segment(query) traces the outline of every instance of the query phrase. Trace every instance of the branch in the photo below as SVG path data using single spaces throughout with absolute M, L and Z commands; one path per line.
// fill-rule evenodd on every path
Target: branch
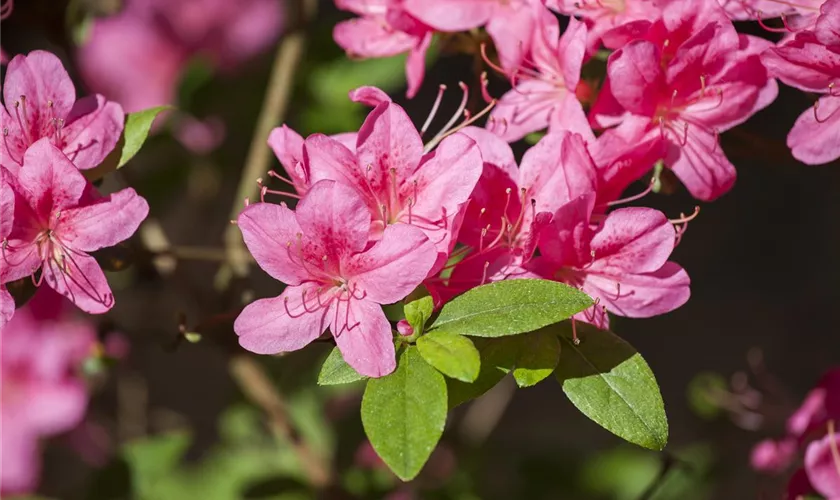
M 271 130 L 281 123 L 286 114 L 293 87 L 293 79 L 304 52 L 306 41 L 306 27 L 315 16 L 317 9 L 317 0 L 296 0 L 287 4 L 292 12 L 292 16 L 297 20 L 283 38 L 279 45 L 275 56 L 266 94 L 251 143 L 230 214 L 230 220 L 236 219 L 246 198 L 253 199 L 259 195 L 259 187 L 255 181 L 268 171 L 271 155 L 266 142 Z M 224 239 L 227 261 L 217 273 L 215 281 L 217 289 L 225 288 L 233 276 L 243 277 L 247 275 L 251 260 L 237 226 L 231 225 L 225 230 Z

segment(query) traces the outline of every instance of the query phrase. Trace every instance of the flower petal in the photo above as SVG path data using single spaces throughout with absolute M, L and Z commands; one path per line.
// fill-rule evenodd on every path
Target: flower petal
M 305 196 L 298 204 L 296 212 L 297 221 L 306 238 L 313 242 L 325 251 L 330 262 L 341 262 L 343 258 L 362 251 L 367 245 L 371 221 L 370 214 L 361 196 L 352 188 L 334 181 L 324 180 L 313 185 Z
M 384 20 L 376 17 L 360 17 L 338 23 L 333 30 L 333 37 L 336 43 L 351 56 L 376 58 L 394 56 L 411 50 L 416 45 L 416 38 L 410 34 L 395 30 L 388 25 Z
M 605 275 L 592 272 L 587 274 L 582 288 L 594 298 L 600 298 L 600 304 L 606 307 L 608 311 L 625 317 L 644 318 L 666 313 L 676 309 L 686 302 L 690 295 L 690 281 L 686 272 L 674 262 L 667 262 L 662 268 L 652 273 L 636 274 Z
M 657 271 L 664 265 L 675 247 L 676 232 L 673 226 L 663 213 L 654 209 L 643 207 L 629 207 L 616 210 L 608 215 L 593 237 L 591 243 L 595 256 L 590 270 L 621 275 L 628 273 L 638 274 Z
M 808 446 L 805 453 L 805 470 L 812 486 L 817 492 L 826 498 L 832 499 L 840 497 L 840 459 L 835 455 L 840 447 L 840 439 L 836 433 L 829 434 L 821 439 L 811 442 Z
M 127 188 L 100 199 L 91 204 L 62 211 L 60 221 L 55 230 L 57 235 L 73 249 L 89 252 L 115 245 L 131 237 L 148 214 L 149 208 L 148 203 L 131 188 Z
M 481 0 L 404 0 L 403 7 L 406 11 L 424 23 L 440 31 L 449 32 L 465 31 L 485 24 L 493 14 L 495 9 L 494 3 Z
M 387 199 L 387 193 L 392 189 L 394 178 L 398 186 L 411 176 L 417 168 L 423 153 L 423 143 L 417 130 L 402 107 L 392 102 L 383 102 L 370 112 L 359 131 L 356 151 L 359 166 L 369 171 L 368 182 L 372 191 L 381 199 Z
M 787 138 L 787 144 L 791 148 L 793 156 L 801 162 L 812 165 L 828 163 L 840 157 L 840 97 L 823 96 L 814 107 L 809 108 L 798 117 Z
M 242 347 L 258 354 L 274 354 L 301 349 L 320 336 L 328 327 L 334 306 L 326 307 L 318 307 L 319 285 L 315 283 L 309 283 L 298 286 L 289 286 L 279 297 L 260 299 L 246 306 L 234 322 L 234 330 L 239 337 L 239 342 Z M 323 294 L 332 296 L 334 290 L 330 289 Z
M 267 142 L 280 162 L 299 194 L 303 194 L 308 186 L 308 173 L 303 163 L 303 151 L 304 139 L 295 131 L 284 124 L 272 130 L 270 134 Z
M 730 190 L 735 183 L 736 175 L 735 168 L 724 154 L 718 140 L 717 136 L 699 126 L 689 125 L 684 137 L 672 141 L 667 162 L 672 170 L 694 197 L 703 201 L 712 201 Z M 674 126 L 679 130 L 680 124 Z M 678 150 L 678 156 L 674 158 Z
M 364 253 L 354 255 L 346 266 L 346 274 L 353 288 L 357 287 L 364 291 L 367 300 L 382 304 L 394 303 L 404 298 L 424 280 L 435 262 L 437 256 L 434 246 L 419 228 L 405 224 L 394 224 L 386 227 L 380 240 Z
M 116 145 L 123 131 L 125 114 L 121 106 L 115 102 L 108 101 L 102 96 L 97 94 L 81 99 L 76 102 L 67 118 L 67 122 L 61 132 L 62 149 L 75 166 L 81 170 L 93 168 L 100 164 Z
M 47 260 L 42 268 L 45 282 L 57 292 L 65 296 L 82 310 L 91 314 L 101 314 L 111 309 L 114 304 L 114 298 L 106 278 L 101 268 L 94 258 L 86 254 L 79 252 L 70 251 L 65 253 L 61 266 L 53 259 Z
M 52 130 L 51 122 L 53 118 L 63 119 L 68 115 L 75 101 L 75 89 L 69 76 L 58 57 L 49 52 L 37 50 L 25 55 L 17 55 L 8 63 L 3 89 L 3 95 L 6 108 L 11 116 L 15 116 L 15 102 L 20 100 L 21 96 L 26 96 L 25 112 L 22 103 L 18 110 L 29 126 L 25 132 L 30 134 L 31 143 L 44 135 L 44 130 Z
M 282 205 L 262 203 L 248 205 L 240 214 L 237 220 L 237 224 L 241 231 L 247 248 L 262 269 L 277 280 L 290 285 L 298 285 L 310 278 L 309 274 L 301 263 L 301 256 L 295 253 L 300 252 L 298 238 L 302 232 L 293 211 Z
M 379 305 L 369 300 L 353 300 L 337 303 L 338 310 L 336 317 L 339 324 L 334 320 L 331 327 L 336 344 L 340 351 L 344 360 L 360 374 L 371 377 L 379 377 L 387 375 L 392 372 L 396 367 L 395 349 L 391 327 L 384 313 Z
M 17 177 L 18 184 L 21 188 L 20 193 L 37 215 L 46 218 L 54 215 L 54 211 L 75 206 L 82 197 L 88 187 L 88 183 L 79 171 L 67 158 L 63 153 L 50 143 L 48 138 L 43 138 L 38 141 L 27 150 L 24 159 L 24 166 L 20 171 Z

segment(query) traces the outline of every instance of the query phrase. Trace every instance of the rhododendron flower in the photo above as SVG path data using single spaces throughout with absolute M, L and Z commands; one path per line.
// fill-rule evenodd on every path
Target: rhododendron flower
M 675 246 L 676 231 L 672 223 L 658 210 L 640 207 L 621 208 L 592 220 L 596 194 L 589 192 L 564 205 L 555 213 L 551 224 L 541 232 L 539 244 L 540 256 L 526 266 L 532 272 L 547 279 L 558 280 L 581 289 L 612 313 L 628 317 L 648 317 L 672 311 L 685 303 L 690 295 L 688 275 L 680 266 L 668 260 Z M 576 317 L 606 328 L 607 316 L 584 312 Z
M 581 17 L 586 21 L 588 28 L 588 46 L 592 52 L 597 49 L 603 34 L 612 29 L 632 21 L 656 19 L 662 11 L 663 0 L 546 0 L 546 6 L 562 14 Z
M 840 157 L 840 84 L 840 4 L 839 0 L 831 0 L 823 6 L 824 12 L 820 17 L 814 32 L 804 31 L 776 47 L 771 48 L 762 54 L 762 61 L 771 73 L 788 85 L 807 91 L 824 94 L 812 108 L 802 113 L 796 121 L 787 138 L 787 143 L 794 157 L 806 164 L 820 164 L 830 162 Z
M 455 32 L 466 31 L 483 26 L 492 38 L 503 68 L 513 70 L 519 66 L 524 55 L 528 53 L 530 40 L 534 27 L 535 19 L 544 9 L 540 0 L 403 0 L 404 9 L 424 23 L 440 32 Z
M 832 431 L 821 439 L 811 442 L 806 449 L 804 467 L 809 481 L 814 491 L 828 499 L 840 498 L 840 457 L 837 450 L 840 446 L 840 436 L 835 429 L 837 425 L 832 421 Z
M 102 198 L 67 158 L 44 137 L 29 148 L 24 156 L 23 166 L 11 185 L 14 198 L 14 223 L 9 235 L 2 243 L 2 267 L 0 282 L 7 283 L 30 275 L 41 269 L 40 282 L 45 280 L 49 286 L 67 297 L 84 311 L 95 314 L 105 312 L 113 306 L 113 296 L 101 268 L 89 252 L 112 246 L 130 237 L 148 213 L 148 205 L 133 189 L 127 188 Z M 3 198 L 9 194 L 4 190 Z
M 12 231 L 14 215 L 14 194 L 6 177 L 11 175 L 2 167 L 0 167 L 0 241 L 5 241 Z M 0 332 L 4 326 L 12 317 L 15 311 L 15 303 L 13 298 L 7 290 L 4 283 L 0 280 Z
M 414 225 L 423 230 L 437 249 L 441 266 L 445 260 L 457 236 L 458 216 L 481 174 L 482 161 L 479 149 L 473 140 L 461 133 L 456 133 L 444 138 L 433 151 L 425 154 L 421 137 L 403 109 L 395 103 L 386 100 L 375 107 L 359 130 L 354 152 L 335 139 L 319 134 L 313 134 L 304 141 L 303 153 L 311 181 L 331 179 L 353 187 L 363 197 L 373 222 L 374 234 L 397 222 Z
M 580 135 L 564 132 L 549 133 L 525 153 L 519 168 L 507 143 L 484 129 L 468 127 L 461 132 L 474 139 L 480 148 L 484 161 L 483 173 L 470 198 L 458 240 L 472 248 L 471 254 L 453 268 L 451 284 L 452 291 L 464 291 L 483 282 L 522 276 L 522 266 L 532 258 L 541 228 L 550 222 L 553 213 L 565 203 L 585 193 L 594 193 L 596 189 L 596 170 Z
M 69 431 L 81 422 L 86 409 L 88 396 L 85 382 L 76 375 L 78 367 L 90 352 L 96 339 L 96 330 L 88 323 L 68 318 L 61 297 L 49 290 L 41 289 L 15 316 L 2 330 L 0 348 L 0 383 L 2 387 L 2 403 L 0 409 L 0 494 L 29 493 L 36 488 L 40 470 L 39 439 Z
M 727 192 L 735 182 L 735 170 L 720 148 L 718 134 L 744 121 L 775 98 L 778 88 L 758 59 L 758 53 L 768 47 L 768 42 L 744 35 L 738 36 L 727 19 L 722 17 L 703 25 L 692 12 L 683 10 L 687 20 L 674 26 L 700 26 L 680 43 L 669 44 L 667 35 L 650 35 L 645 39 L 634 40 L 611 55 L 608 62 L 609 92 L 601 96 L 593 109 L 593 121 L 603 126 L 620 123 L 613 133 L 623 138 L 614 145 L 636 144 L 648 151 L 658 135 L 665 165 L 670 167 L 692 194 L 698 199 L 710 201 Z M 598 155 L 608 158 L 628 154 L 626 150 L 610 152 L 602 148 Z M 664 20 L 659 26 L 668 27 Z
M 406 63 L 406 74 L 408 86 L 407 94 L 409 98 L 415 96 L 422 83 L 425 71 L 425 55 L 431 43 L 433 30 L 404 10 L 402 2 L 397 0 L 336 0 L 336 4 L 339 8 L 357 13 L 360 17 L 339 23 L 334 28 L 333 35 L 335 42 L 340 46 L 352 57 L 373 58 L 388 57 L 408 52 Z
M 552 13 L 544 9 L 538 16 L 536 28 L 531 36 L 531 61 L 510 73 L 514 86 L 500 100 L 491 113 L 488 127 L 507 141 L 519 140 L 529 133 L 547 128 L 553 131 L 570 130 L 591 138 L 592 134 L 581 104 L 575 94 L 586 49 L 586 26 L 572 18 L 565 32 L 560 36 L 558 21 Z
M 60 149 L 80 169 L 88 169 L 99 165 L 115 146 L 123 130 L 124 112 L 118 103 L 108 101 L 101 95 L 88 96 L 77 101 L 74 86 L 60 60 L 53 54 L 43 51 L 34 51 L 26 55 L 16 55 L 8 65 L 3 88 L 4 108 L 1 114 L 3 139 L 0 145 L 0 164 L 15 174 L 21 165 L 27 148 L 43 137 Z
M 791 1 L 769 0 L 717 0 L 731 19 L 741 21 L 760 20 L 781 17 L 787 29 L 802 29 L 814 24 L 821 6 L 826 0 L 801 0 Z
M 261 354 L 272 354 L 299 349 L 318 338 L 328 327 L 346 362 L 363 375 L 378 377 L 392 372 L 396 365 L 392 329 L 380 306 L 401 300 L 422 282 L 429 272 L 436 258 L 434 247 L 421 230 L 407 224 L 393 224 L 386 227 L 377 241 L 371 243 L 371 219 L 362 197 L 352 188 L 333 181 L 326 180 L 315 183 L 293 212 L 285 206 L 265 203 L 252 204 L 241 213 L 238 220 L 246 245 L 260 266 L 274 278 L 289 285 L 279 297 L 258 300 L 245 308 L 233 325 L 243 348 Z

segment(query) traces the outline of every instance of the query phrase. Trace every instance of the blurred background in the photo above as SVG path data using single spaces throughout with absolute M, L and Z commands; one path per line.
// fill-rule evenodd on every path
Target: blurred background
M 92 318 L 101 332 L 120 331 L 128 341 L 128 354 L 115 365 L 92 367 L 93 395 L 84 425 L 45 444 L 40 497 L 62 499 L 123 499 L 355 498 L 714 499 L 780 498 L 786 478 L 760 475 L 749 469 L 749 451 L 759 439 L 781 435 L 786 418 L 826 369 L 840 361 L 840 344 L 833 309 L 840 300 L 840 165 L 804 166 L 790 156 L 783 139 L 796 117 L 814 102 L 810 96 L 782 86 L 778 100 L 744 125 L 722 135 L 724 149 L 739 171 L 735 189 L 713 204 L 704 204 L 673 257 L 692 277 L 692 297 L 684 307 L 665 316 L 644 320 L 615 319 L 612 329 L 641 351 L 660 382 L 672 433 L 665 455 L 627 445 L 577 412 L 551 378 L 534 388 L 514 391 L 508 382 L 451 414 L 442 443 L 416 482 L 402 484 L 381 465 L 364 439 L 358 411 L 362 386 L 316 387 L 317 372 L 330 347 L 326 343 L 280 357 L 258 357 L 239 349 L 231 325 L 243 301 L 280 294 L 280 285 L 254 266 L 245 277 L 218 275 L 232 210 L 242 205 L 240 181 L 267 91 L 281 84 L 290 96 L 281 120 L 301 134 L 357 131 L 367 108 L 347 100 L 347 91 L 361 85 L 376 85 L 389 92 L 419 125 L 426 119 L 441 82 L 456 90 L 460 80 L 477 90 L 477 44 L 466 37 L 437 38 L 429 55 L 425 82 L 417 98 L 405 101 L 404 57 L 362 61 L 348 59 L 331 38 L 334 24 L 349 17 L 328 1 L 236 0 L 19 0 L 2 24 L 2 49 L 9 57 L 40 48 L 62 57 L 80 96 L 96 91 L 134 111 L 166 103 L 178 108 L 156 123 L 153 136 L 130 165 L 104 180 L 103 191 L 130 185 L 150 201 L 150 218 L 130 244 L 98 257 L 121 271 L 109 274 L 117 304 L 106 316 Z M 696 202 L 675 182 L 667 194 L 650 195 L 643 201 L 673 217 L 692 211 Z M 462 96 L 449 90 L 432 129 L 442 126 Z M 298 60 L 271 73 L 284 50 L 299 54 Z M 490 93 L 501 96 L 508 84 L 500 78 L 491 79 Z M 586 69 L 595 81 L 603 69 L 596 60 Z M 747 22 L 738 29 L 760 35 L 759 27 Z M 521 155 L 527 142 L 514 146 Z M 282 168 L 272 155 L 271 168 Z

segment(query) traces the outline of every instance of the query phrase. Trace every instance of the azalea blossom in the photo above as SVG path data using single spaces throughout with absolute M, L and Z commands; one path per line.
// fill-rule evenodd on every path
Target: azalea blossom
M 429 272 L 436 259 L 434 247 L 422 231 L 410 225 L 399 223 L 388 225 L 376 241 L 371 241 L 371 219 L 364 199 L 352 188 L 334 181 L 324 180 L 313 185 L 294 212 L 283 205 L 256 203 L 243 210 L 238 219 L 246 245 L 260 266 L 274 278 L 289 285 L 280 296 L 255 301 L 246 307 L 235 321 L 234 328 L 243 347 L 259 354 L 272 354 L 300 349 L 329 329 L 346 362 L 363 375 L 378 377 L 391 373 L 396 365 L 392 329 L 380 306 L 401 300 L 422 282 Z
M 105 312 L 113 306 L 113 296 L 102 270 L 90 252 L 115 245 L 131 236 L 148 213 L 148 204 L 133 189 L 127 188 L 105 197 L 100 196 L 62 152 L 52 145 L 47 137 L 38 141 L 26 151 L 19 174 L 10 184 L 12 189 L 3 191 L 3 205 L 7 205 L 9 196 L 14 196 L 14 218 L 11 232 L 2 242 L 2 268 L 0 280 L 3 284 L 32 275 L 40 270 L 36 285 L 46 280 L 47 285 L 66 296 L 82 310 L 95 314 Z
M 35 295 L 0 332 L 0 383 L 2 387 L 2 404 L 0 408 L 0 425 L 4 431 L 0 435 L 0 492 L 4 495 L 27 493 L 35 490 L 40 472 L 40 439 L 69 431 L 80 423 L 85 414 L 88 397 L 87 385 L 77 374 L 82 361 L 90 354 L 96 340 L 96 331 L 90 323 L 70 318 L 65 307 L 66 301 L 50 290 L 40 289 Z
M 684 2 L 676 2 L 675 13 L 683 13 L 684 22 L 671 21 L 672 26 L 691 29 L 689 37 L 682 31 L 674 32 L 674 43 L 670 43 L 669 22 L 657 21 L 645 36 L 631 41 L 610 56 L 608 63 L 609 86 L 606 93 L 602 92 L 590 115 L 593 122 L 602 126 L 618 125 L 614 132 L 621 140 L 611 139 L 612 145 L 634 144 L 648 152 L 656 146 L 658 136 L 661 156 L 694 197 L 706 201 L 713 200 L 728 191 L 735 182 L 735 170 L 720 148 L 718 134 L 743 122 L 775 99 L 778 88 L 760 62 L 758 55 L 770 45 L 757 37 L 736 34 L 726 16 L 713 16 L 708 23 Z M 628 153 L 625 149 L 607 150 L 602 145 L 598 155 L 609 160 Z
M 0 166 L 0 241 L 5 241 L 8 237 L 12 230 L 14 215 L 14 194 L 10 185 L 7 179 L 10 175 L 7 170 Z M 4 282 L 0 282 L 0 332 L 4 326 L 12 317 L 15 311 L 15 303 L 13 298 L 7 290 Z
M 406 75 L 408 84 L 407 97 L 414 97 L 422 84 L 425 71 L 425 55 L 431 43 L 434 30 L 407 12 L 400 0 L 336 0 L 336 5 L 341 9 L 350 11 L 361 16 L 336 24 L 333 33 L 333 38 L 351 57 L 370 58 L 389 57 L 408 52 L 406 63 Z
M 533 273 L 546 279 L 554 279 L 582 289 L 608 311 L 626 317 L 649 317 L 672 311 L 685 303 L 690 294 L 688 275 L 680 266 L 668 260 L 675 246 L 677 233 L 673 225 L 660 211 L 641 207 L 621 208 L 594 219 L 595 193 L 587 193 L 564 205 L 555 213 L 551 224 L 541 232 L 539 243 L 540 256 L 526 266 Z M 596 311 L 579 313 L 578 318 L 604 328 L 608 326 L 606 315 L 598 315 Z
M 807 164 L 821 164 L 830 162 L 840 157 L 840 0 L 830 0 L 822 6 L 823 12 L 816 24 L 814 31 L 803 31 L 774 47 L 769 48 L 761 55 L 762 61 L 771 73 L 786 84 L 805 91 L 823 94 L 814 106 L 802 113 L 796 121 L 787 138 L 787 144 L 795 158 Z
M 461 133 L 454 133 L 443 139 L 431 152 L 425 153 L 421 137 L 404 110 L 393 102 L 383 101 L 372 110 L 358 132 L 355 149 L 351 150 L 336 139 L 320 134 L 313 134 L 305 139 L 303 149 L 306 169 L 312 183 L 325 179 L 334 180 L 354 188 L 364 200 L 371 218 L 374 234 L 379 234 L 390 225 L 400 223 L 413 225 L 421 229 L 436 247 L 440 266 L 446 259 L 457 237 L 458 219 L 462 207 L 467 201 L 482 171 L 482 161 L 479 149 L 473 140 Z
M 548 128 L 553 131 L 568 130 L 579 133 L 588 139 L 593 137 L 581 104 L 576 95 L 582 65 L 586 50 L 586 26 L 572 17 L 562 37 L 556 16 L 544 9 L 537 17 L 536 27 L 530 37 L 531 59 L 509 73 L 513 86 L 499 101 L 490 116 L 487 127 L 509 142 L 518 140 L 529 133 Z
M 546 6 L 562 14 L 584 18 L 589 29 L 588 34 L 588 46 L 591 53 L 598 49 L 603 34 L 612 29 L 636 20 L 653 20 L 660 16 L 663 6 L 666 2 L 662 0 L 546 0 Z
M 74 86 L 60 60 L 53 54 L 43 51 L 34 51 L 26 55 L 17 55 L 9 62 L 3 86 L 4 109 L 0 113 L 3 137 L 0 147 L 0 164 L 11 172 L 15 174 L 23 163 L 24 154 L 28 148 L 42 138 L 46 138 L 59 149 L 80 169 L 89 169 L 99 165 L 114 148 L 123 130 L 124 112 L 119 104 L 108 101 L 101 95 L 93 95 L 77 100 Z

